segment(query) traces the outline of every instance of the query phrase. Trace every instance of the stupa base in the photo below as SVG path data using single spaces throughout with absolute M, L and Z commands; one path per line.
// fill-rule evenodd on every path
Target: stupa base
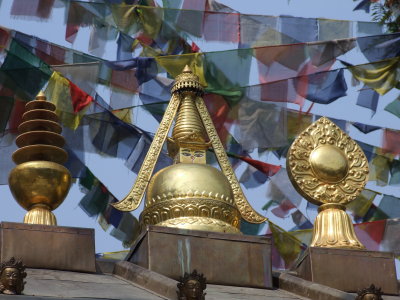
M 396 277 L 395 261 L 393 253 L 363 250 L 343 249 L 325 248 L 311 247 L 306 250 L 302 260 L 297 264 L 296 269 L 298 276 L 306 280 L 328 286 L 342 291 L 354 293 L 363 288 L 369 287 L 372 284 L 381 288 L 384 294 L 398 295 L 398 285 Z
M 251 236 L 172 228 L 156 226 L 148 226 L 137 239 L 126 259 L 128 261 L 145 268 L 173 279 L 178 280 L 186 272 L 190 273 L 195 269 L 207 278 L 207 283 L 213 284 L 265 288 L 272 288 L 271 253 L 271 243 L 269 238 L 261 236 Z
M 21 258 L 26 266 L 30 268 L 37 268 L 87 272 L 96 272 L 95 261 L 95 252 L 94 229 L 42 225 L 5 222 L 0 223 L 0 260 L 4 261 L 8 260 L 12 257 Z

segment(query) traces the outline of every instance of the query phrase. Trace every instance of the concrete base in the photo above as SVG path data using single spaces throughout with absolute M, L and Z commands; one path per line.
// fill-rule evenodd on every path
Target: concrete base
M 149 226 L 139 237 L 125 260 L 178 281 L 185 272 L 190 273 L 195 269 L 207 278 L 207 283 L 213 284 L 265 288 L 272 288 L 271 259 L 271 244 L 270 239 L 266 237 L 250 236 L 199 231 L 153 226 Z
M 9 260 L 13 255 L 16 258 L 21 258 L 26 266 L 30 268 L 34 268 L 53 269 L 69 271 L 96 272 L 95 259 L 94 229 L 54 226 L 38 225 L 19 223 L 2 222 L 0 225 L 0 257 L 1 261 Z
M 368 287 L 372 284 L 381 288 L 384 294 L 398 295 L 398 285 L 396 277 L 396 273 L 394 257 L 393 253 L 361 250 L 322 248 L 310 247 L 306 252 L 304 257 L 298 264 L 295 269 L 300 278 L 334 288 L 342 291 L 355 293 L 360 289 Z

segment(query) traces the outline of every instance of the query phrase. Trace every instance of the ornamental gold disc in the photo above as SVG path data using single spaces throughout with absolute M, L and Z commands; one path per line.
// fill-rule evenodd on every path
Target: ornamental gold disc
M 318 205 L 330 203 L 346 204 L 353 200 L 360 194 L 368 179 L 368 161 L 359 145 L 337 126 L 327 118 L 323 117 L 311 125 L 298 136 L 292 144 L 288 152 L 287 159 L 287 168 L 290 180 L 298 192 L 309 201 Z

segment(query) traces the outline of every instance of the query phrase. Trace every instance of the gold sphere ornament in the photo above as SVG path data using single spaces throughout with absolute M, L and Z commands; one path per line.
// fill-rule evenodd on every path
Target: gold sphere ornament
M 288 152 L 287 161 L 287 168 L 289 177 L 296 190 L 306 199 L 310 202 L 320 206 L 318 215 L 315 224 L 311 246 L 320 247 L 329 247 L 359 249 L 365 248 L 356 237 L 350 217 L 345 213 L 345 205 L 354 200 L 362 191 L 368 179 L 368 161 L 359 145 L 337 126 L 327 118 L 323 117 L 312 124 L 299 135 L 292 144 Z
M 24 223 L 48 225 L 57 225 L 56 216 L 51 212 L 61 204 L 67 195 L 71 184 L 71 176 L 69 170 L 61 165 L 66 162 L 68 158 L 67 152 L 62 147 L 66 142 L 61 134 L 61 127 L 58 123 L 58 117 L 54 111 L 56 108 L 54 104 L 46 101 L 46 97 L 43 92 L 40 92 L 34 101 L 28 102 L 25 106 L 26 111 L 22 117 L 22 122 L 18 128 L 20 134 L 16 139 L 16 143 L 19 149 L 14 152 L 12 157 L 14 162 L 18 165 L 9 173 L 9 187 L 15 199 L 22 207 L 28 211 L 24 218 Z

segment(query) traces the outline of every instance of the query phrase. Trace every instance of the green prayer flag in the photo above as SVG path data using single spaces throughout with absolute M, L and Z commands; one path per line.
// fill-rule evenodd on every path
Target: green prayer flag
M 398 160 L 393 160 L 391 163 L 390 169 L 390 173 L 391 177 L 390 178 L 389 185 L 400 185 L 400 161 Z
M 14 40 L 10 44 L 9 50 L 3 64 L 0 69 L 11 79 L 15 82 L 16 86 L 20 88 L 25 94 L 20 96 L 25 100 L 33 100 L 38 93 L 49 79 L 52 73 L 52 71 L 49 66 L 32 53 L 22 46 Z
M 249 86 L 250 71 L 253 54 L 253 49 L 240 49 L 235 51 L 213 52 L 205 53 L 204 58 L 204 75 L 207 83 L 206 92 L 217 94 L 224 96 L 226 100 L 232 104 L 237 102 L 241 99 L 244 92 L 244 87 Z
M 91 171 L 87 168 L 86 168 L 84 172 L 85 175 L 79 178 L 79 185 L 83 187 L 88 191 L 92 189 L 93 185 L 97 182 L 97 179 Z
M 364 189 L 357 197 L 356 199 L 348 204 L 346 205 L 347 209 L 354 213 L 356 216 L 360 217 L 364 217 L 368 211 L 373 201 L 378 193 L 374 191 L 366 189 Z
M 13 97 L 1 96 L 0 94 L 0 108 L 1 106 L 0 113 L 0 132 L 2 132 L 6 129 L 8 121 L 14 105 L 14 99 Z
M 258 235 L 261 227 L 262 227 L 263 224 L 256 224 L 250 223 L 246 221 L 243 219 L 241 219 L 240 230 L 243 234 L 250 235 Z
M 105 210 L 108 204 L 110 195 L 109 193 L 105 191 L 101 184 L 102 183 L 97 182 L 92 188 L 81 200 L 79 204 L 80 207 L 85 211 L 87 215 L 91 217 L 96 216 Z
M 397 98 L 387 105 L 384 109 L 385 110 L 391 113 L 400 118 L 400 97 Z

